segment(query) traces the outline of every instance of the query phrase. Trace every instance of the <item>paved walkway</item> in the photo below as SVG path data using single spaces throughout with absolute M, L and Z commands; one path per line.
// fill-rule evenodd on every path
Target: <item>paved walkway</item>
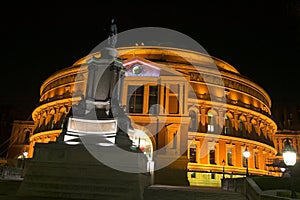
M 246 197 L 239 193 L 225 191 L 220 188 L 208 187 L 197 187 L 179 186 L 157 185 L 152 185 L 144 191 L 144 200 L 218 200 L 222 199 L 227 200 L 227 199 L 232 200 L 246 200 Z M 65 200 L 63 199 L 54 198 L 24 197 L 19 197 L 15 195 L 20 185 L 21 181 L 19 180 L 6 180 L 0 179 L 0 200 Z M 98 198 L 101 199 L 101 197 Z

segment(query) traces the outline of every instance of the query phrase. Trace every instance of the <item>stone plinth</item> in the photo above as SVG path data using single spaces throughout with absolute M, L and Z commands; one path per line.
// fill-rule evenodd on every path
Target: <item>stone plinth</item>
M 181 156 L 178 158 L 173 158 L 170 156 L 157 156 L 155 160 L 156 166 L 159 166 L 160 163 L 168 163 L 170 159 L 174 159 L 175 160 L 168 165 L 164 167 L 159 169 L 155 169 L 154 174 L 154 183 L 152 184 L 159 185 L 163 185 L 184 186 L 189 186 L 189 183 L 187 175 L 187 168 L 188 160 L 186 156 Z
M 34 156 L 28 163 L 25 170 L 24 179 L 18 191 L 17 195 L 21 197 L 29 197 L 51 198 L 64 199 L 79 199 L 83 200 L 88 199 L 134 199 L 136 200 L 143 199 L 144 188 L 150 185 L 150 175 L 147 173 L 129 173 L 114 169 L 100 162 L 88 151 L 84 145 L 74 145 L 74 146 L 63 144 L 53 143 L 43 144 L 38 142 L 35 146 Z M 124 165 L 124 168 L 133 167 L 140 168 L 146 167 L 146 160 L 139 155 L 135 158 L 133 157 L 126 162 L 114 160 L 119 156 L 113 156 L 111 162 L 115 162 L 120 166 Z M 113 147 L 102 147 L 98 146 L 99 150 L 104 156 Z

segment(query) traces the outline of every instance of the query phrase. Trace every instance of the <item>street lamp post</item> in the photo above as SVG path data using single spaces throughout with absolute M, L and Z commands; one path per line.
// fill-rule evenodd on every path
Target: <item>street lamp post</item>
M 282 153 L 284 161 L 284 162 L 289 170 L 290 172 L 291 191 L 291 198 L 297 198 L 297 195 L 295 191 L 294 184 L 294 179 L 292 173 L 291 167 L 293 167 L 296 163 L 296 152 L 293 147 L 292 147 L 290 143 L 290 139 L 287 138 L 285 142 L 284 149 L 283 147 Z
M 225 176 L 224 174 L 225 172 L 225 160 L 223 158 L 222 163 L 222 168 L 223 166 L 222 173 L 222 177 L 224 180 Z
M 243 155 L 246 159 L 246 176 L 248 177 L 249 176 L 248 165 L 248 159 L 250 156 L 250 152 L 248 151 L 248 147 L 245 147 L 247 148 L 243 151 Z

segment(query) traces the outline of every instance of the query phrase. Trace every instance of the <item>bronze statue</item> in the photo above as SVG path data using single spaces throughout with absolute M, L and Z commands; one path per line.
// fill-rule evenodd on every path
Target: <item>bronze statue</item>
M 111 21 L 111 23 L 110 30 L 108 40 L 108 45 L 113 48 L 115 48 L 115 47 L 117 40 L 117 27 L 115 22 L 113 18 Z
M 114 133 L 110 133 L 110 136 L 114 134 L 115 140 L 115 144 L 120 147 L 127 149 L 131 148 L 132 142 L 129 138 L 128 133 L 129 129 L 133 129 L 130 118 L 125 113 L 120 104 L 121 104 L 124 77 L 125 70 L 122 59 L 118 58 L 118 53 L 115 47 L 117 40 L 117 27 L 113 18 L 111 21 L 110 31 L 108 41 L 109 46 L 105 47 L 100 50 L 101 56 L 100 58 L 96 57 L 92 57 L 87 61 L 88 67 L 88 77 L 86 89 L 86 94 L 81 96 L 81 101 L 79 101 L 77 105 L 73 105 L 68 115 L 64 121 L 62 131 L 57 141 L 60 142 L 66 141 L 66 138 L 72 138 L 66 142 L 80 142 L 80 137 L 84 137 L 90 135 L 89 131 L 95 131 L 95 135 L 106 137 L 107 132 L 96 129 L 94 128 L 103 122 L 108 121 L 113 124 L 115 120 L 117 127 Z M 74 130 L 68 131 L 68 125 L 70 119 L 72 124 L 81 123 L 73 127 L 83 128 L 82 127 L 85 123 L 84 129 L 86 131 L 80 130 Z M 92 130 L 87 131 L 88 126 Z

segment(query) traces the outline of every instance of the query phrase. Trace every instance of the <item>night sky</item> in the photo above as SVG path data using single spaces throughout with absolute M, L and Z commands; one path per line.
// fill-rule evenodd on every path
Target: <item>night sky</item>
M 208 1 L 195 1 L 196 3 L 169 1 L 171 2 L 139 1 L 129 1 L 102 3 L 106 1 L 82 1 L 65 6 L 60 3 L 47 4 L 43 5 L 11 2 L 9 7 L 2 6 L 0 14 L 1 31 L 1 75 L 0 84 L 1 90 L 0 107 L 24 108 L 30 114 L 37 105 L 39 98 L 39 89 L 43 81 L 53 73 L 60 69 L 71 66 L 75 62 L 86 55 L 96 46 L 107 38 L 105 29 L 112 18 L 116 20 L 119 32 L 142 27 L 161 27 L 178 31 L 192 38 L 205 48 L 208 53 L 231 64 L 242 74 L 257 83 L 269 93 L 273 102 L 288 101 L 300 101 L 299 74 L 298 76 L 300 39 L 299 32 L 300 28 L 299 17 L 296 17 L 294 1 L 285 0 L 273 1 L 262 0 L 258 1 L 225 1 L 212 0 Z

